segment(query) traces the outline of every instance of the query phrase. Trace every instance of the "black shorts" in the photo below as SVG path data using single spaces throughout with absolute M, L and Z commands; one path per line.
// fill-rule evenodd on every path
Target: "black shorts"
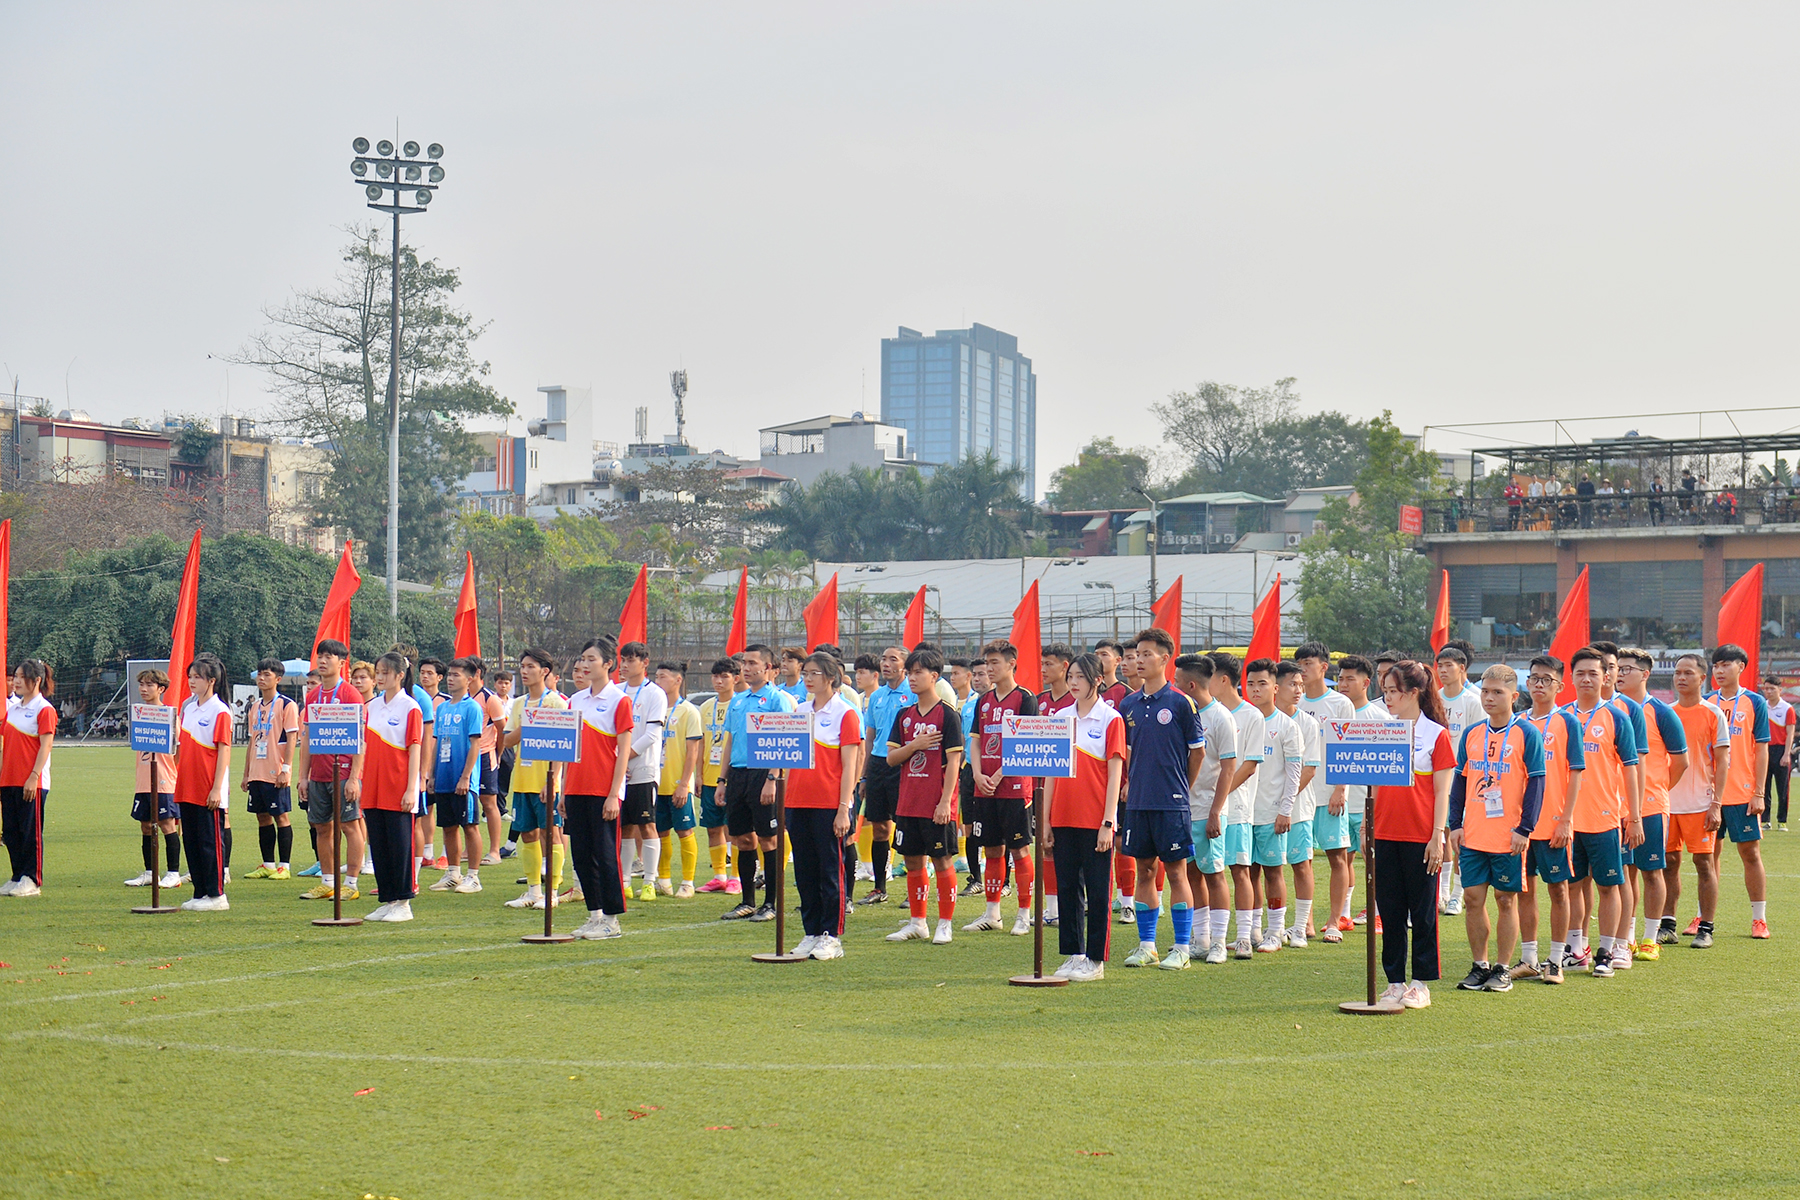
M 628 783 L 625 788 L 619 819 L 622 826 L 638 825 L 643 826 L 654 826 L 656 817 L 657 782 L 652 781 L 641 783 Z
M 965 808 L 971 837 L 977 846 L 1003 846 L 1010 850 L 1019 850 L 1029 845 L 1032 839 L 1032 822 L 1028 799 L 1016 796 L 984 796 L 976 795 Z
M 497 774 L 495 766 L 487 753 L 483 752 L 480 757 L 479 767 L 475 773 L 478 778 L 471 780 L 471 791 L 479 790 L 479 795 L 497 795 Z
M 939 824 L 926 817 L 901 817 L 895 817 L 894 848 L 901 856 L 922 856 L 937 859 L 952 857 L 956 853 L 957 831 L 955 824 Z
M 762 792 L 768 776 L 768 770 L 732 767 L 727 775 L 725 803 L 727 832 L 732 838 L 754 834 L 760 837 L 773 837 L 777 835 L 776 808 L 772 802 L 766 805 L 761 802 Z
M 292 811 L 290 788 L 267 781 L 253 780 L 248 782 L 248 794 L 247 811 L 254 814 L 283 814 Z
M 883 759 L 879 762 L 872 760 L 864 778 L 863 817 L 871 823 L 884 823 L 894 821 L 898 797 L 900 775 L 898 770 L 890 766 Z
M 479 795 L 472 786 L 467 793 L 449 792 L 433 793 L 433 804 L 436 814 L 437 825 L 440 829 L 465 828 L 480 825 L 481 815 Z
M 959 799 L 958 812 L 965 826 L 972 820 L 973 804 L 976 797 L 972 765 L 965 760 L 960 769 L 959 776 Z
M 497 776 L 498 795 L 504 799 L 510 797 L 510 780 L 516 761 L 516 748 L 510 748 L 503 751 L 500 758 Z

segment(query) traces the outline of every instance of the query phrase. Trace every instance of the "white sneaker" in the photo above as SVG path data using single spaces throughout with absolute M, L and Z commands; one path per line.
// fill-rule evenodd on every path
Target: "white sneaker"
M 1615 970 L 1628 969 L 1632 967 L 1634 955 L 1631 947 L 1627 944 L 1618 944 L 1612 952 L 1611 963 Z
M 460 883 L 460 876 L 446 872 L 443 876 L 429 885 L 428 890 L 438 892 L 449 891 L 457 889 Z
M 951 919 L 946 918 L 939 920 L 935 933 L 932 939 L 933 944 L 942 945 L 951 943 L 953 935 L 953 923 Z
M 1236 959 L 1245 960 L 1252 958 L 1254 953 L 1252 942 L 1248 937 L 1242 937 L 1232 945 L 1232 953 Z
M 1014 923 L 1009 931 L 1014 936 L 1023 936 L 1029 934 L 1033 927 L 1032 914 L 1027 910 L 1021 910 L 1017 915 Z
M 1003 930 L 1005 926 L 1001 918 L 984 914 L 963 927 L 965 932 L 993 931 Z
M 1089 982 L 1102 980 L 1104 976 L 1104 963 L 1090 960 L 1083 956 L 1079 961 L 1079 965 L 1066 977 L 1072 982 Z
M 823 935 L 812 951 L 812 958 L 822 961 L 840 958 L 844 957 L 844 950 L 840 939 L 833 935 Z
M 177 888 L 181 884 L 181 876 L 172 870 L 164 873 L 159 883 L 160 888 L 165 889 Z
M 673 897 L 675 894 L 675 889 L 672 880 L 658 878 L 655 884 L 655 893 L 660 896 Z
M 594 936 L 596 940 L 600 940 L 621 938 L 624 934 L 617 915 L 602 915 L 599 932 Z
M 1284 944 L 1292 948 L 1307 948 L 1308 942 L 1304 930 L 1299 927 L 1293 927 L 1284 932 Z
M 1399 999 L 1404 1008 L 1421 1009 L 1431 1006 L 1431 999 L 1428 986 L 1415 980 L 1405 991 Z
M 0 885 L 0 896 L 9 896 L 13 894 L 16 889 L 18 882 L 17 880 L 8 880 L 4 885 Z
M 1221 964 L 1226 961 L 1228 948 L 1223 939 L 1210 943 L 1205 956 L 1205 962 L 1212 964 Z
M 395 903 L 382 918 L 383 921 L 392 923 L 410 921 L 414 919 L 414 914 L 410 905 L 410 900 L 402 900 Z
M 466 874 L 456 885 L 454 890 L 460 894 L 474 894 L 482 891 L 482 884 L 477 874 Z
M 573 931 L 573 936 L 579 939 L 597 939 L 601 937 L 603 914 L 597 911 L 590 913 L 588 920 Z
M 230 868 L 227 866 L 222 868 L 222 875 L 221 880 L 222 884 L 229 884 L 230 880 Z M 372 874 L 373 870 L 372 866 L 367 866 L 364 871 L 365 874 Z
M 139 875 L 124 881 L 125 886 L 134 887 L 140 887 L 149 886 L 155 878 L 154 873 L 149 870 L 145 870 Z
M 1460 915 L 1463 911 L 1463 903 L 1460 893 L 1453 893 L 1446 901 L 1442 909 L 1443 915 Z M 1428 991 L 1426 1003 L 1429 1003 Z
M 537 908 L 542 906 L 542 894 L 539 887 L 529 887 L 526 892 L 519 897 L 505 902 L 505 906 L 513 908 Z
M 224 895 L 192 900 L 181 906 L 192 911 L 203 912 L 224 911 L 229 910 L 229 901 Z
M 18 881 L 10 895 L 16 897 L 33 897 L 41 895 L 41 889 L 33 879 L 28 877 Z
M 180 909 L 186 911 L 199 911 L 198 906 L 201 902 L 198 898 L 191 898 L 182 902 L 179 906 Z
M 374 922 L 385 921 L 388 913 L 395 907 L 394 902 L 387 902 L 379 905 L 364 917 L 365 922 Z
M 808 935 L 801 940 L 789 953 L 796 956 L 810 956 L 821 940 L 820 935 Z
M 1085 955 L 1071 955 L 1053 972 L 1054 976 L 1060 978 L 1068 978 L 1071 971 L 1076 965 L 1085 960 Z
M 1189 952 L 1191 960 L 1198 962 L 1204 962 L 1210 946 L 1208 942 L 1196 939 L 1190 939 Z
M 1268 930 L 1262 937 L 1255 948 L 1257 953 L 1276 953 L 1282 948 L 1282 940 L 1279 934 L 1273 930 Z
M 867 881 L 872 882 L 874 878 L 872 865 L 868 863 L 859 862 L 855 872 L 855 880 L 859 882 Z
M 908 918 L 905 924 L 895 932 L 887 935 L 885 940 L 892 942 L 903 942 L 909 940 L 927 940 L 932 936 L 924 919 Z
M 1390 983 L 1378 997 L 1377 1004 L 1385 1006 L 1389 1006 L 1401 1003 L 1406 990 L 1406 985 L 1398 983 Z

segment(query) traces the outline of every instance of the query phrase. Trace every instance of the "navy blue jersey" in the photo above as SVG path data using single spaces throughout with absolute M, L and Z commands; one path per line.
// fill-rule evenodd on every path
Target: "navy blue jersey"
M 1167 683 L 1160 690 L 1147 695 L 1140 690 L 1129 693 L 1117 707 L 1126 725 L 1127 744 L 1130 749 L 1127 807 L 1131 810 L 1188 810 L 1189 782 L 1188 751 L 1204 746 L 1203 729 L 1195 707 L 1186 695 Z

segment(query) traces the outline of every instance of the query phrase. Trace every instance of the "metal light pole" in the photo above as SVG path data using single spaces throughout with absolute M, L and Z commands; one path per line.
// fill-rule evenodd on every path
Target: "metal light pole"
M 1157 545 L 1160 520 L 1160 506 L 1158 501 L 1145 490 L 1136 489 L 1149 502 L 1152 516 L 1147 538 L 1150 561 L 1149 584 L 1151 603 L 1153 607 L 1157 599 Z
M 1109 581 L 1097 581 L 1091 580 L 1085 582 L 1084 587 L 1091 589 L 1103 589 L 1110 593 L 1109 598 L 1109 606 L 1112 611 L 1112 618 L 1113 630 L 1112 637 L 1115 642 L 1120 638 L 1119 625 L 1119 616 L 1116 587 L 1114 583 Z
M 400 261 L 399 257 L 400 215 L 425 212 L 446 172 L 438 162 L 444 152 L 441 144 L 431 143 L 420 160 L 420 143 L 408 141 L 401 146 L 384 139 L 375 144 L 373 157 L 369 140 L 359 136 L 352 142 L 356 156 L 350 167 L 355 180 L 364 185 L 369 208 L 392 214 L 390 356 L 387 396 L 389 422 L 388 437 L 389 498 L 386 548 L 391 637 L 398 639 L 397 571 L 399 506 L 399 451 Z M 382 203 L 386 191 L 392 191 L 392 203 Z

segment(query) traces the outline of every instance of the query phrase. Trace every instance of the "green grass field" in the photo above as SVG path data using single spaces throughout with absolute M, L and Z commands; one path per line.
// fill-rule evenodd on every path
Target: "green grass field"
M 537 948 L 517 941 L 541 915 L 504 908 L 517 867 L 488 868 L 481 896 L 426 894 L 411 925 L 315 929 L 298 884 L 234 883 L 229 914 L 131 915 L 148 894 L 119 884 L 141 868 L 125 750 L 60 748 L 50 810 L 46 895 L 0 903 L 0 1196 L 442 1197 L 1014 1194 L 1032 1186 L 1059 1195 L 1794 1196 L 1800 1184 L 1793 1126 L 1796 1103 L 1799 834 L 1768 839 L 1773 941 L 1751 942 L 1747 904 L 1729 852 L 1719 945 L 1704 953 L 1678 947 L 1609 981 L 1572 976 L 1561 990 L 1523 982 L 1507 995 L 1456 993 L 1467 957 L 1459 919 L 1444 930 L 1445 975 L 1430 1009 L 1382 1019 L 1339 1016 L 1334 1005 L 1362 991 L 1363 938 L 1178 973 L 1114 969 L 1102 984 L 1053 990 L 1009 988 L 1004 978 L 1029 967 L 1029 939 L 963 934 L 952 947 L 884 944 L 894 908 L 858 910 L 840 962 L 758 967 L 747 956 L 771 947 L 773 926 L 718 923 L 719 896 L 632 906 L 620 941 Z M 239 814 L 238 873 L 257 859 L 253 823 Z

